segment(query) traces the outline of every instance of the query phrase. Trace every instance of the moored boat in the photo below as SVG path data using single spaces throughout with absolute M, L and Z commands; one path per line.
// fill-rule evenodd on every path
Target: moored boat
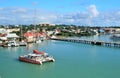
M 120 41 L 120 34 L 114 34 L 109 38 L 115 41 Z
M 12 41 L 8 41 L 8 43 L 3 45 L 3 47 L 18 47 L 20 45 L 14 40 Z
M 25 42 L 19 42 L 19 46 L 27 46 L 27 43 Z
M 41 43 L 43 41 L 39 40 L 36 40 L 36 43 Z

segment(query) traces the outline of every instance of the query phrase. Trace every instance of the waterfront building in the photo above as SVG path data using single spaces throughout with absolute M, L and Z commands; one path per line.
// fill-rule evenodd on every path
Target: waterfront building
M 6 33 L 7 33 L 6 29 L 4 28 L 0 28 L 0 33 L 3 33 L 1 34 Z
M 45 33 L 41 33 L 37 32 L 36 33 L 29 31 L 25 33 L 24 36 L 26 38 L 26 42 L 29 42 L 27 43 L 36 41 L 36 39 L 41 38 L 42 39 L 46 39 L 47 35 Z
M 53 32 L 55 31 L 47 31 L 47 35 L 49 36 L 55 33 Z
M 20 31 L 20 28 L 14 28 L 10 29 L 8 29 L 6 30 L 10 33 L 11 32 L 16 32 Z
M 115 28 L 103 28 L 103 29 L 106 34 L 110 34 L 115 33 Z
M 19 38 L 18 34 L 17 36 L 16 33 L 9 33 L 7 34 L 1 34 L 0 39 L 3 40 L 10 40 L 14 39 Z
M 120 33 L 120 28 L 116 28 L 115 31 L 115 33 Z
M 30 31 L 29 31 L 25 33 L 24 36 L 26 38 L 26 42 L 33 42 L 34 38 L 33 40 L 34 36 L 34 33 Z
M 61 30 L 60 29 L 56 29 L 55 32 L 55 34 L 57 34 L 61 33 Z

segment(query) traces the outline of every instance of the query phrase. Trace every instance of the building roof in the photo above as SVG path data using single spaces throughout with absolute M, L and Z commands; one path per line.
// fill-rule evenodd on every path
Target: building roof
M 6 37 L 8 35 L 6 34 L 0 34 L 1 37 Z
M 44 33 L 40 33 L 38 32 L 34 34 L 33 32 L 27 32 L 23 35 L 26 37 L 33 36 L 39 37 L 37 36 L 46 36 L 46 34 Z
M 26 32 L 24 35 L 25 37 L 34 36 L 34 33 L 32 32 Z
M 0 33 L 7 33 L 7 30 L 3 28 L 0 28 Z
M 9 33 L 9 35 L 8 33 L 6 37 L 9 38 L 18 38 L 20 36 L 18 36 L 14 33 Z
M 36 37 L 43 35 L 38 32 L 34 34 L 36 35 L 34 36 L 38 36 Z

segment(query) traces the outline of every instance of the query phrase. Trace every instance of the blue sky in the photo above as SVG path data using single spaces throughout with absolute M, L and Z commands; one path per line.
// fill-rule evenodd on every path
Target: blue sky
M 36 7 L 36 23 L 43 23 L 60 24 L 70 24 L 81 25 L 98 26 L 119 26 L 120 24 L 120 4 L 119 6 L 120 0 L 84 0 L 0 0 L 0 24 L 29 24 L 33 23 L 35 15 L 34 14 L 35 11 L 34 10 Z

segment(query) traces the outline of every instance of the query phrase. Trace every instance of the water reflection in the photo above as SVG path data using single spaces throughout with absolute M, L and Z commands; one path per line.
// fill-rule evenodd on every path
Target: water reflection
M 51 62 L 48 62 L 44 63 L 41 65 L 32 64 L 30 63 L 20 62 L 23 63 L 24 67 L 26 67 L 30 69 L 31 70 L 35 70 L 45 72 L 43 71 L 54 69 L 55 67 L 55 63 Z
M 47 45 L 48 41 L 44 41 L 40 43 L 31 43 L 27 45 L 27 50 L 35 49 L 39 49 L 41 47 L 39 46 L 44 46 L 45 47 Z
M 49 69 L 53 69 L 55 67 L 55 63 L 43 63 L 43 64 L 39 66 L 40 68 L 40 70 L 44 70 L 44 71 Z M 38 67 L 37 67 L 37 68 L 38 68 Z
M 96 35 L 94 36 L 89 36 L 85 37 L 87 36 L 81 37 L 80 38 L 80 39 L 91 40 L 101 41 L 112 42 L 120 42 L 120 41 L 116 41 L 111 39 L 111 37 L 110 39 L 111 35 L 102 35 L 98 36 Z
M 32 42 L 31 44 L 30 42 L 28 45 L 27 43 L 27 48 L 28 50 L 32 48 L 33 46 Z
M 10 52 L 17 52 L 19 47 L 6 47 L 9 53 Z

